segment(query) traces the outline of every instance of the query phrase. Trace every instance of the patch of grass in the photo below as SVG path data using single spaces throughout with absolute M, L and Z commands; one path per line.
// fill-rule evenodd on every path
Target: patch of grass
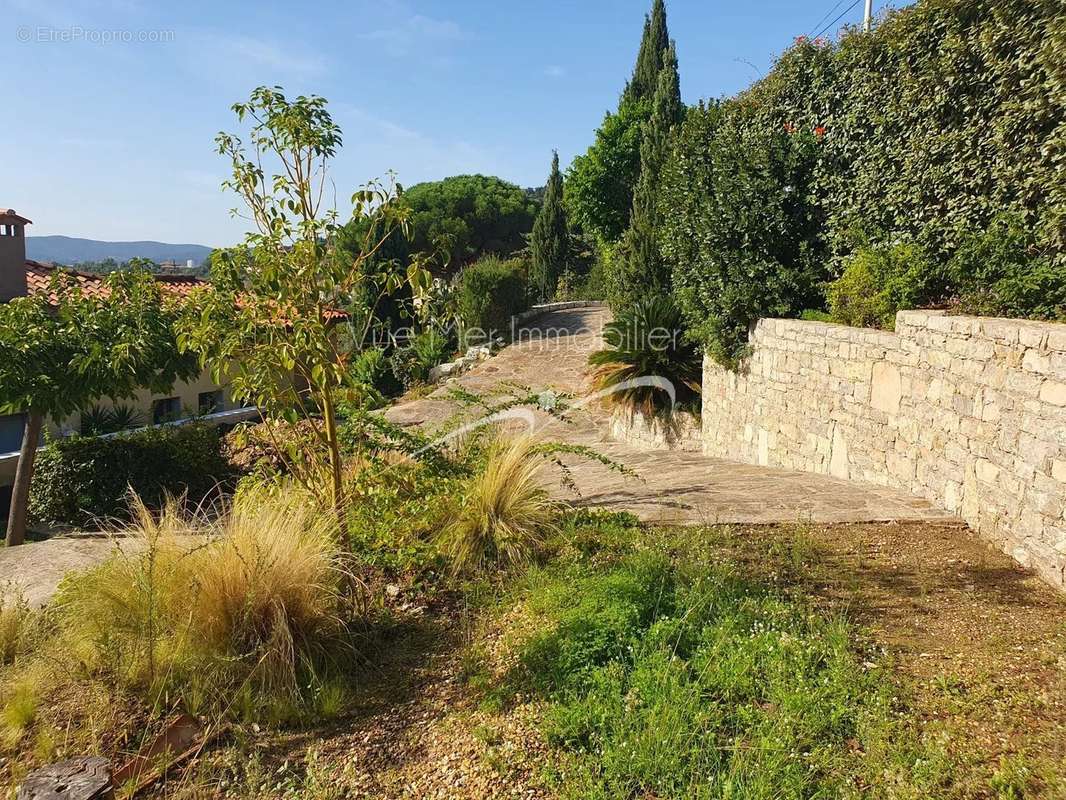
M 1027 797 L 1031 796 L 1029 791 L 1032 778 L 1032 772 L 1024 756 L 1018 756 L 1001 759 L 1000 765 L 993 774 L 989 784 L 997 800 L 1023 800 Z
M 562 755 L 554 786 L 564 797 L 750 798 L 871 796 L 923 798 L 948 795 L 952 768 L 941 747 L 901 722 L 897 693 L 889 677 L 846 620 L 817 613 L 807 603 L 741 577 L 732 566 L 671 539 L 651 537 L 651 546 L 613 544 L 586 557 L 534 571 L 519 596 L 523 615 L 533 620 L 517 630 L 502 661 L 518 663 L 500 678 L 507 693 L 538 695 L 549 703 L 544 714 L 545 735 Z M 803 563 L 809 550 L 800 542 L 788 560 Z
M 5 699 L 0 714 L 0 736 L 7 747 L 13 747 L 23 736 L 35 720 L 40 700 L 35 682 L 28 680 L 23 680 L 16 683 Z
M 350 693 L 345 683 L 337 679 L 328 680 L 317 687 L 314 693 L 314 708 L 319 718 L 324 719 L 331 719 L 340 715 L 347 706 L 350 699 Z
M 7 591 L 0 593 L 0 664 L 10 664 L 25 649 L 32 620 L 32 613 L 20 591 Z
M 483 467 L 467 483 L 453 521 L 444 527 L 437 540 L 440 550 L 450 561 L 455 572 L 476 572 L 491 564 L 507 568 L 525 564 L 543 547 L 546 537 L 555 527 L 557 508 L 542 485 L 540 476 L 543 460 L 535 441 L 529 437 L 517 437 L 510 440 L 499 439 L 491 444 Z

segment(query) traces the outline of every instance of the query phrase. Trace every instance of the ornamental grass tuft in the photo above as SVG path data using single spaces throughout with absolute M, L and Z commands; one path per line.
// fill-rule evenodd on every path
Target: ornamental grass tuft
M 557 509 L 543 485 L 541 475 L 544 459 L 534 440 L 527 435 L 508 440 L 498 439 L 490 444 L 483 467 L 468 480 L 457 508 L 455 519 L 443 528 L 437 539 L 439 549 L 449 559 L 455 572 L 474 572 L 493 564 L 507 568 L 527 563 L 543 545 L 546 537 L 554 528 Z

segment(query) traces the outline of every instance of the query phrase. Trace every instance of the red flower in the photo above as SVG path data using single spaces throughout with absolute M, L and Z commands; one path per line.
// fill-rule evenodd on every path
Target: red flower
M 813 131 L 816 136 L 821 137 L 825 135 L 826 129 L 824 126 L 816 126 Z
M 795 37 L 795 44 L 802 44 L 807 43 L 808 37 L 804 35 L 799 36 Z

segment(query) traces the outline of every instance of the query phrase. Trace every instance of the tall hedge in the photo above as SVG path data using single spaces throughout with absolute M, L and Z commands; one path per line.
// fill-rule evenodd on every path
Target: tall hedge
M 914 241 L 938 263 L 946 263 L 961 244 L 987 229 L 998 213 L 1011 213 L 1032 230 L 1042 257 L 1060 265 L 1066 257 L 1066 20 L 1061 0 L 922 0 L 888 16 L 869 34 L 851 30 L 835 44 L 798 39 L 764 79 L 722 105 L 712 126 L 705 117 L 688 120 L 675 156 L 673 176 L 678 177 L 678 161 L 718 163 L 719 131 L 729 131 L 726 147 L 734 136 L 761 138 L 780 134 L 816 136 L 820 147 L 808 187 L 780 186 L 781 192 L 808 191 L 813 213 L 824 218 L 821 236 L 833 275 L 859 242 Z M 712 185 L 715 175 L 707 172 L 675 180 L 663 189 L 663 203 L 689 209 L 689 228 L 663 228 L 663 249 L 681 255 L 699 245 L 680 241 L 680 234 L 697 234 L 724 200 L 712 198 L 737 188 L 732 180 L 724 190 Z M 681 296 L 689 320 L 702 321 L 721 313 L 701 275 L 702 263 L 725 255 L 704 250 L 696 262 L 673 258 L 674 275 L 691 288 Z M 752 313 L 760 316 L 772 310 L 753 303 Z M 744 220 L 739 236 L 759 221 Z M 724 344 L 724 350 L 738 351 L 736 341 Z
M 678 138 L 675 155 L 663 180 L 678 199 L 672 207 L 661 209 L 660 235 L 663 255 L 673 266 L 673 291 L 683 311 L 690 331 L 719 362 L 730 363 L 743 353 L 750 322 L 761 316 L 795 316 L 805 308 L 821 303 L 821 286 L 828 276 L 823 236 L 824 216 L 812 196 L 822 145 L 815 135 L 753 130 L 737 126 L 714 105 L 690 109 Z
M 219 429 L 199 422 L 187 425 L 149 428 L 105 438 L 75 436 L 50 442 L 38 456 L 36 474 L 31 490 L 29 508 L 31 519 L 49 524 L 92 525 L 103 519 L 124 519 L 128 517 L 131 489 L 150 508 L 159 507 L 168 494 L 176 497 L 184 494 L 189 503 L 195 505 L 215 495 L 220 488 L 228 488 L 235 475 L 223 454 Z

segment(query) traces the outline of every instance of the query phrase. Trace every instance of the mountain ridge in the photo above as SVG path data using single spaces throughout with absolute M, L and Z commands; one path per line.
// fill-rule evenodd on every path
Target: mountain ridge
M 183 263 L 190 259 L 198 266 L 205 260 L 213 248 L 197 244 L 174 244 L 148 240 L 140 241 L 106 241 L 56 235 L 50 236 L 26 236 L 26 255 L 27 259 L 70 265 L 82 262 L 99 262 L 110 258 L 122 263 L 136 257 L 149 259 L 156 262 L 169 261 Z

